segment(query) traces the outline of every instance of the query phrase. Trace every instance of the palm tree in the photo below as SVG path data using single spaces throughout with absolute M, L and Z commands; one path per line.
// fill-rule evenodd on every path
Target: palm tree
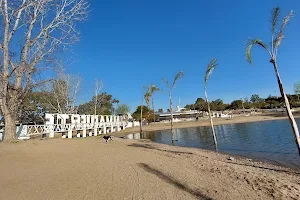
M 254 39 L 249 39 L 247 43 L 246 50 L 246 56 L 247 60 L 251 65 L 252 63 L 251 52 L 253 45 L 257 45 L 265 49 L 270 56 L 270 63 L 272 63 L 274 68 L 277 80 L 281 95 L 284 100 L 286 107 L 287 112 L 289 119 L 291 125 L 294 133 L 295 139 L 298 148 L 299 156 L 300 154 L 300 140 L 299 131 L 295 120 L 291 111 L 289 101 L 284 90 L 282 82 L 278 71 L 277 62 L 277 55 L 278 49 L 284 37 L 284 31 L 286 26 L 293 15 L 294 11 L 292 11 L 284 18 L 279 31 L 278 32 L 277 34 L 276 29 L 278 23 L 278 19 L 280 14 L 280 9 L 281 8 L 277 7 L 273 9 L 271 14 L 272 20 L 271 22 L 272 28 L 271 27 L 272 35 L 271 48 L 270 48 L 258 38 Z
M 145 96 L 147 92 L 143 95 L 142 102 L 140 110 L 140 134 L 142 134 L 142 123 L 143 109 L 144 99 L 146 99 Z M 143 94 L 144 92 L 144 91 L 146 87 L 144 85 L 143 87 Z
M 161 91 L 156 85 L 152 84 L 150 85 L 149 85 L 148 89 L 144 96 L 145 99 L 148 107 L 150 108 L 150 99 L 152 102 L 152 106 L 154 118 L 154 122 L 155 121 L 155 117 L 154 102 L 153 94 L 158 91 Z
M 207 80 L 208 82 L 209 77 L 213 71 L 214 69 L 217 65 L 217 59 L 212 59 L 210 63 L 208 64 L 204 80 L 204 90 L 207 106 L 208 109 L 210 122 L 213 136 L 215 147 L 216 151 L 217 149 L 217 142 L 215 133 L 214 129 L 213 122 L 212 118 L 211 113 L 209 102 L 206 90 L 207 84 Z
M 172 100 L 172 90 L 175 86 L 177 81 L 183 76 L 183 72 L 181 71 L 177 73 L 174 77 L 172 85 L 170 85 L 166 78 L 162 78 L 162 81 L 167 85 L 169 96 L 170 102 L 170 106 L 171 122 L 171 127 L 172 139 L 172 143 L 174 143 L 175 139 L 174 140 L 173 125 L 173 117 Z

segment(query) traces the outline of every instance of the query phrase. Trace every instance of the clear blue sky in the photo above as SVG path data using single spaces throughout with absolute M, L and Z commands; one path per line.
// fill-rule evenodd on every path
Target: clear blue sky
M 74 53 L 78 61 L 67 68 L 67 72 L 74 74 L 80 74 L 84 79 L 78 101 L 80 103 L 90 100 L 93 94 L 93 85 L 96 78 L 104 82 L 104 91 L 110 93 L 122 103 L 128 104 L 133 112 L 141 102 L 142 94 L 142 87 L 151 84 L 156 84 L 163 89 L 167 90 L 161 80 L 163 76 L 170 80 L 179 71 L 184 71 L 185 75 L 178 83 L 173 93 L 175 107 L 180 96 L 182 106 L 194 102 L 197 97 L 203 97 L 203 82 L 206 66 L 213 57 L 217 58 L 219 64 L 211 76 L 208 83 L 208 93 L 210 100 L 220 98 L 227 103 L 256 93 L 265 98 L 270 94 L 275 95 L 275 90 L 279 96 L 276 78 L 268 55 L 261 49 L 255 48 L 253 52 L 254 65 L 250 66 L 245 59 L 245 42 L 250 37 L 259 37 L 268 44 L 271 38 L 270 29 L 270 10 L 278 4 L 282 9 L 282 17 L 292 9 L 297 12 L 286 30 L 285 38 L 278 55 L 279 70 L 287 93 L 293 93 L 293 85 L 296 81 L 300 81 L 300 0 L 226 0 L 202 0 L 115 0 L 107 1 L 99 0 L 90 1 L 92 10 L 90 18 L 87 22 L 79 25 L 82 35 L 81 41 L 74 48 Z M 155 94 L 155 102 L 156 108 L 167 109 L 169 104 L 167 91 Z

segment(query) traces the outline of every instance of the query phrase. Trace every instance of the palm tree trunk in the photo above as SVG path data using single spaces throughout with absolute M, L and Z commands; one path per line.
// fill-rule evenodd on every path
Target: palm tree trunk
M 210 122 L 212 130 L 213 137 L 215 146 L 216 151 L 217 149 L 217 142 L 215 133 L 214 128 L 213 121 L 211 115 L 210 107 L 207 95 L 206 88 L 205 86 L 205 96 L 207 104 L 209 115 Z
M 174 138 L 173 125 L 173 116 L 172 101 L 172 97 L 171 93 L 169 93 L 170 103 L 170 111 L 171 123 L 171 127 L 172 141 L 173 146 L 174 145 L 175 137 Z
M 152 97 L 152 102 L 153 114 L 154 118 L 153 116 L 153 122 L 157 121 L 154 119 L 156 118 L 155 115 L 154 105 L 154 101 Z
M 140 119 L 140 134 L 142 134 L 142 121 L 143 109 L 143 105 L 141 105 Z
M 289 101 L 284 91 L 283 87 L 278 70 L 276 60 L 272 58 L 270 62 L 273 63 L 273 64 L 277 79 L 280 91 L 281 94 L 284 99 L 286 107 L 287 112 L 289 119 L 291 125 L 294 133 L 295 140 L 298 150 L 299 156 L 300 154 L 300 139 L 298 127 L 293 115 L 291 111 Z

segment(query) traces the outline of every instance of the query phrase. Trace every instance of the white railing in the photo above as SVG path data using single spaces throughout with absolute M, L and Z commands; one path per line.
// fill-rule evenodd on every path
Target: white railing
M 76 131 L 85 130 L 96 129 L 94 128 L 100 129 L 106 127 L 104 128 L 119 127 L 123 127 L 123 129 L 125 128 L 127 123 L 125 122 L 99 122 L 97 123 L 85 123 L 65 124 L 61 124 L 41 125 L 27 125 L 27 135 L 33 135 L 48 134 L 53 132 L 55 133 L 59 133 L 68 132 L 69 130 Z

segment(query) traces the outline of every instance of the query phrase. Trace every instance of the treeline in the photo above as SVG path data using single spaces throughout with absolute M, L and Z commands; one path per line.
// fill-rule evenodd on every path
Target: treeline
M 94 115 L 126 114 L 131 111 L 127 104 L 119 104 L 119 100 L 115 98 L 110 94 L 103 92 L 100 93 L 101 89 L 97 88 L 97 91 L 93 97 L 88 101 L 81 104 L 77 105 L 76 104 L 77 95 L 80 89 L 81 80 L 79 77 L 70 75 L 60 75 L 56 77 L 56 79 L 49 82 L 42 88 L 39 88 L 39 90 L 35 90 L 29 91 L 23 103 L 22 109 L 20 109 L 18 121 L 21 123 L 44 123 L 44 119 L 45 113 L 75 114 L 79 114 Z M 95 89 L 96 92 L 96 86 Z
M 265 99 L 260 97 L 256 94 L 253 94 L 249 100 L 246 96 L 246 98 L 238 100 L 233 101 L 229 104 L 224 103 L 221 99 L 218 99 L 210 102 L 210 106 L 211 110 L 218 111 L 230 110 L 247 109 L 269 109 L 280 108 L 285 106 L 284 99 L 281 97 L 274 96 L 270 95 L 266 98 Z M 207 111 L 207 105 L 204 99 L 198 97 L 194 104 L 187 104 L 184 109 L 191 110 Z M 299 95 L 287 95 L 288 98 L 290 103 L 291 107 L 300 107 Z

